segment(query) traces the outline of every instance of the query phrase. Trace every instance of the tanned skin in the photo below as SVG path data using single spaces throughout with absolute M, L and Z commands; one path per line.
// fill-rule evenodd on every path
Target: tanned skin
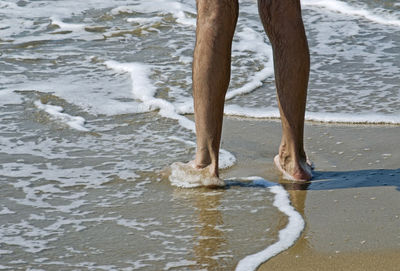
M 272 45 L 277 93 L 282 125 L 282 138 L 278 155 L 275 159 L 276 164 L 286 177 L 296 180 L 311 180 L 311 169 L 307 162 L 303 144 L 304 118 L 310 65 L 308 45 L 301 15 L 300 0 L 258 0 L 259 13 L 265 30 Z M 196 41 L 193 64 L 193 88 L 195 119 L 197 140 L 197 148 L 195 160 L 190 164 L 199 169 L 208 169 L 212 176 L 218 177 L 218 159 L 223 119 L 224 102 L 230 79 L 231 51 L 232 41 L 237 21 L 239 5 L 237 0 L 197 0 L 197 18 Z

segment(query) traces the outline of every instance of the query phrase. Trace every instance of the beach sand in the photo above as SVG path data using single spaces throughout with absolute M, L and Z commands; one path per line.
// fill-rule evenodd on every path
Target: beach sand
M 306 123 L 305 132 L 305 145 L 306 151 L 315 166 L 313 179 L 310 183 L 300 184 L 282 180 L 273 163 L 273 157 L 277 153 L 281 135 L 280 122 L 272 120 L 243 119 L 231 117 L 225 117 L 224 124 L 222 147 L 236 155 L 237 163 L 234 167 L 221 171 L 221 177 L 225 179 L 235 177 L 259 176 L 274 182 L 280 182 L 289 192 L 293 206 L 300 212 L 306 222 L 306 226 L 301 236 L 294 246 L 274 257 L 259 267 L 259 270 L 400 270 L 400 126 L 380 125 L 349 125 Z

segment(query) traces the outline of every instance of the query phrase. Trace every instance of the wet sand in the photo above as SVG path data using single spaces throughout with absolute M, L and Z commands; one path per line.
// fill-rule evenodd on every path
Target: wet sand
M 315 166 L 313 179 L 310 183 L 298 184 L 282 180 L 273 163 L 273 157 L 277 152 L 280 140 L 280 122 L 271 120 L 257 120 L 228 117 L 224 119 L 224 126 L 222 147 L 236 155 L 238 163 L 233 167 L 221 172 L 222 178 L 254 176 L 260 176 L 268 180 L 282 183 L 289 192 L 293 206 L 301 213 L 306 223 L 306 227 L 301 236 L 294 246 L 271 259 L 259 267 L 259 270 L 399 270 L 400 260 L 400 126 L 369 125 L 346 125 L 307 123 L 305 131 L 305 149 Z

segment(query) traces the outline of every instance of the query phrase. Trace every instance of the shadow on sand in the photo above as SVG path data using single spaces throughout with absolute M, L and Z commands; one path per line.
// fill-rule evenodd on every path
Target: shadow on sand
M 305 187 L 299 187 L 296 189 L 307 190 L 328 190 L 352 188 L 361 187 L 372 187 L 391 186 L 395 186 L 398 191 L 400 191 L 400 169 L 370 169 L 366 170 L 344 171 L 314 171 L 314 178 L 308 183 L 309 185 Z M 290 189 L 288 186 L 286 189 Z
M 326 190 L 343 189 L 361 187 L 372 187 L 391 186 L 395 186 L 398 191 L 400 191 L 400 168 L 398 169 L 374 169 L 366 170 L 344 171 L 314 171 L 312 180 L 308 182 L 297 182 L 282 180 L 278 182 L 284 186 L 286 190 Z M 255 178 L 251 180 L 238 178 L 239 179 L 230 179 L 225 181 L 228 189 L 233 186 L 250 187 L 269 187 L 274 185 L 277 183 L 265 180 L 261 178 Z

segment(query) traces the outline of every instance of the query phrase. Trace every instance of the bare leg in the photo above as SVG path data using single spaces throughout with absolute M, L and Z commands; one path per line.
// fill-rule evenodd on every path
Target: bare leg
M 223 118 L 224 101 L 230 78 L 231 46 L 234 32 L 236 25 L 238 14 L 238 0 L 197 0 L 197 5 L 198 15 L 197 19 L 196 42 L 194 53 L 193 70 L 193 88 L 195 119 L 197 140 L 197 150 L 194 165 L 197 168 L 209 168 L 210 174 L 214 176 L 218 177 L 218 159 Z
M 222 126 L 225 95 L 229 84 L 230 76 L 231 46 L 238 15 L 238 0 L 197 0 L 197 8 L 198 14 L 197 18 L 196 41 L 193 64 L 193 88 L 195 119 L 197 140 L 197 148 L 195 160 L 185 164 L 177 162 L 171 165 L 171 174 L 169 178 L 173 185 L 185 187 L 194 187 L 198 186 L 217 187 L 225 185 L 224 181 L 219 179 L 218 170 L 218 161 Z
M 285 177 L 297 180 L 308 180 L 312 178 L 311 169 L 307 162 L 303 144 L 304 119 L 310 63 L 309 56 L 308 45 L 301 15 L 300 0 L 258 0 L 259 13 L 265 30 L 272 44 L 274 60 L 275 77 L 278 96 L 278 101 L 282 124 L 282 138 L 279 150 L 279 156 L 275 157 L 275 162 L 280 170 L 285 173 Z

